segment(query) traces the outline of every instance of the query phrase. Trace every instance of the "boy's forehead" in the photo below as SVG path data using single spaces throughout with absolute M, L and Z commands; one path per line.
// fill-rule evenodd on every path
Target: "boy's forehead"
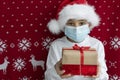
M 82 22 L 80 21 L 85 22 L 83 21 L 87 22 L 87 20 L 85 19 L 70 19 L 66 22 L 78 21 L 79 21 Z

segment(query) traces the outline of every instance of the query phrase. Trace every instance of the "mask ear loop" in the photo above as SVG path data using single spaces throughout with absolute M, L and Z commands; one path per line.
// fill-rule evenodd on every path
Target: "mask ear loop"
M 65 32 L 65 27 L 64 25 L 63 32 Z

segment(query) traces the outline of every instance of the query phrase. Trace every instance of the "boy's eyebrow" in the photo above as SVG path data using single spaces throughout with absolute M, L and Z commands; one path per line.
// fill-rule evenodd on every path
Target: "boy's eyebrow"
M 69 19 L 68 21 L 73 21 L 73 19 Z
M 85 20 L 77 20 L 80 21 L 87 21 Z
M 75 19 L 69 19 L 68 22 L 72 22 L 76 20 Z M 83 19 L 84 20 L 80 19 L 82 20 L 77 20 L 81 22 L 87 21 Z

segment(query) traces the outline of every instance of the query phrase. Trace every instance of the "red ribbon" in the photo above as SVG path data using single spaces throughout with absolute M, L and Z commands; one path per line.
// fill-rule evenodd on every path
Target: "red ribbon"
M 74 51 L 75 50 L 79 50 L 81 53 L 81 65 L 85 64 L 84 63 L 84 54 L 83 50 L 87 50 L 91 47 L 82 47 L 84 46 L 81 47 L 76 44 L 73 46 Z
M 82 64 L 83 66 L 84 62 L 84 54 L 83 50 L 87 50 L 91 47 L 81 47 L 76 44 L 73 46 L 74 51 L 75 50 L 79 50 L 81 54 L 81 61 L 80 70 L 80 74 L 82 74 L 81 67 Z

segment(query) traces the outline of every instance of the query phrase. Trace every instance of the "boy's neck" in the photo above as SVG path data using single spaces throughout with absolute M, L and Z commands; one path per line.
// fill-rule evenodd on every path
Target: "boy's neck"
M 67 41 L 68 39 L 69 41 L 75 43 L 79 43 L 75 41 L 67 37 Z

